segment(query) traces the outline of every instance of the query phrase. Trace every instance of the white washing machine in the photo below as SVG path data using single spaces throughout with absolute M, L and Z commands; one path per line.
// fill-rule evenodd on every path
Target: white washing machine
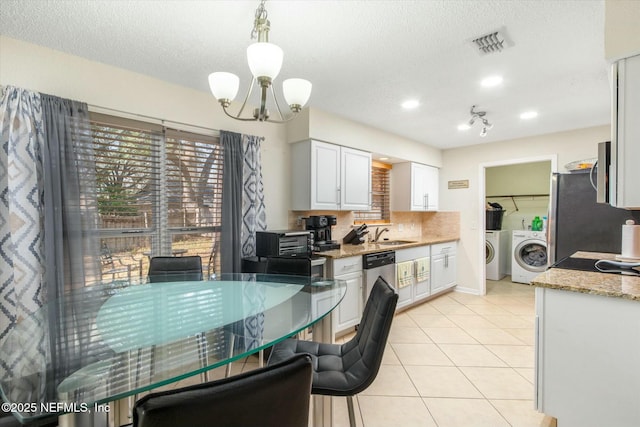
M 545 232 L 539 231 L 514 230 L 512 236 L 512 282 L 525 283 L 529 284 L 534 277 L 547 270 L 547 245 Z
M 507 266 L 509 254 L 509 238 L 510 232 L 506 230 L 488 230 L 486 233 L 486 280 L 499 280 L 506 276 L 507 272 Z

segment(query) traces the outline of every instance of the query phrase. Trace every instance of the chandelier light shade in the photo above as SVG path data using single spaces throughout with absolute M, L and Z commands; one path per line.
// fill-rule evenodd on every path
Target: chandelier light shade
M 228 107 L 235 98 L 239 88 L 239 78 L 234 74 L 226 72 L 214 72 L 209 75 L 209 83 L 212 94 L 221 105 L 226 115 L 235 119 L 245 121 L 268 121 L 282 123 L 293 119 L 296 115 L 308 101 L 311 93 L 312 85 L 309 81 L 297 78 L 290 79 L 283 81 L 283 94 L 292 114 L 285 117 L 280 108 L 272 84 L 281 69 L 284 55 L 282 49 L 268 40 L 268 33 L 270 29 L 270 23 L 267 19 L 267 12 L 264 6 L 266 0 L 262 0 L 255 14 L 254 26 L 252 32 L 252 39 L 257 38 L 257 42 L 247 46 L 247 60 L 253 78 L 239 112 L 234 116 L 228 111 Z M 241 117 L 256 82 L 260 88 L 260 107 L 253 110 L 253 117 Z M 266 107 L 268 91 L 270 91 L 279 116 L 279 120 L 270 119 L 269 112 Z
M 272 80 L 276 78 L 280 71 L 283 61 L 283 52 L 281 48 L 276 45 L 271 43 L 260 42 L 251 44 L 247 49 L 247 58 L 249 67 L 252 73 L 255 78 L 266 77 Z
M 211 91 L 215 98 L 222 103 L 224 101 L 228 104 L 235 98 L 239 89 L 239 78 L 234 74 L 226 72 L 214 72 L 209 75 L 209 83 Z
M 283 95 L 287 103 L 294 112 L 298 112 L 307 102 L 309 100 L 312 88 L 312 84 L 308 80 L 296 78 L 293 78 L 283 81 Z M 299 110 L 295 111 L 294 107 Z

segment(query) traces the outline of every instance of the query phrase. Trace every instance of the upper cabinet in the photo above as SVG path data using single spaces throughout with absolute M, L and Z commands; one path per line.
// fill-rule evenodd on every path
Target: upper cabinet
M 610 202 L 613 206 L 630 209 L 640 209 L 640 188 L 637 184 L 640 179 L 640 171 L 637 166 L 637 161 L 640 157 L 640 114 L 640 55 L 618 60 L 613 66 L 612 77 L 613 86 L 612 91 L 613 98 L 612 109 L 613 115 L 612 126 L 611 159 L 609 179 L 610 191 Z
M 438 168 L 413 162 L 402 163 L 394 164 L 392 169 L 391 196 L 391 209 L 395 211 L 434 211 L 438 209 L 438 198 L 439 176 Z
M 292 210 L 369 210 L 371 195 L 371 153 L 314 140 L 309 140 L 293 144 L 291 148 L 292 192 Z

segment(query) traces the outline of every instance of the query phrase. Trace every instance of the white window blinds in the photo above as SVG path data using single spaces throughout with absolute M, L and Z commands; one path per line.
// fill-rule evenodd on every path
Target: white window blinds
M 97 184 L 99 213 L 98 233 L 103 254 L 103 281 L 107 274 L 111 279 L 147 276 L 149 257 L 163 255 L 185 256 L 198 254 L 202 259 L 205 276 L 219 271 L 219 238 L 221 222 L 222 180 L 222 150 L 217 136 L 199 134 L 171 129 L 155 124 L 92 113 L 91 118 Z
M 390 175 L 391 165 L 379 162 L 373 162 L 371 170 L 372 196 L 371 210 L 367 211 L 354 211 L 354 219 L 356 222 L 379 223 L 386 223 L 390 222 Z

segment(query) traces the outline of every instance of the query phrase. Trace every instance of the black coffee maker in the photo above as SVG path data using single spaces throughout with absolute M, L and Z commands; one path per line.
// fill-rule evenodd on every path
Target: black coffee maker
M 323 215 L 321 216 L 310 216 L 305 219 L 306 229 L 312 231 L 313 235 L 313 250 L 319 252 L 331 250 L 340 248 L 340 244 L 335 240 L 332 239 L 332 226 L 337 224 L 336 216 L 332 215 Z

